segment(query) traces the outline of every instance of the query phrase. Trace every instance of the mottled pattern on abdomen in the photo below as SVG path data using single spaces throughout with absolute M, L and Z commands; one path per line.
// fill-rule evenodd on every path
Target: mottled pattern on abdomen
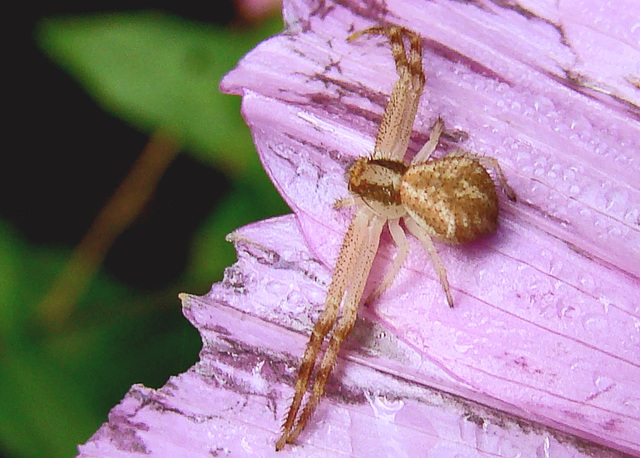
M 498 210 L 498 201 L 494 183 L 487 171 L 474 158 L 462 156 L 450 156 L 411 166 L 403 176 L 400 193 L 403 204 L 410 216 L 432 236 L 439 240 L 452 245 L 469 242 L 487 233 L 494 232 L 497 226 Z

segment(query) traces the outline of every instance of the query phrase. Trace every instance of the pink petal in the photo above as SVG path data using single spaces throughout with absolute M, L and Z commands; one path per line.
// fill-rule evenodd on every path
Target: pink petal
M 324 299 L 324 289 L 332 273 L 309 252 L 293 215 L 250 225 L 230 235 L 238 250 L 238 263 L 226 271 L 225 280 L 203 297 L 183 296 L 185 314 L 201 332 L 204 343 L 200 362 L 185 374 L 173 378 L 158 391 L 136 385 L 110 414 L 109 420 L 80 451 L 80 456 L 129 456 L 136 454 L 177 457 L 240 456 L 497 456 L 543 456 L 566 457 L 598 456 L 613 457 L 616 453 L 542 426 L 425 385 L 415 370 L 428 365 L 419 352 L 377 323 L 360 318 L 344 356 L 348 359 L 339 364 L 325 396 L 298 445 L 276 453 L 273 445 L 286 408 L 308 330 Z
M 111 419 L 80 452 L 88 457 L 101 447 L 140 446 L 149 451 L 186 447 L 190 456 L 215 450 L 235 456 L 270 453 L 290 397 L 296 369 L 313 320 L 317 316 L 351 210 L 333 211 L 334 201 L 347 195 L 344 173 L 353 158 L 369 154 L 388 94 L 397 77 L 387 44 L 371 36 L 348 44 L 344 38 L 352 31 L 377 23 L 399 23 L 423 35 L 427 83 L 415 124 L 414 152 L 424 141 L 435 118 L 442 115 L 449 129 L 468 133 L 468 140 L 456 146 L 499 159 L 519 202 L 504 201 L 499 232 L 476 243 L 460 247 L 438 246 L 452 285 L 456 309 L 450 310 L 425 252 L 412 240 L 412 253 L 393 287 L 362 310 L 362 318 L 334 375 L 329 392 L 291 453 L 307 456 L 343 453 L 358 456 L 470 455 L 551 456 L 608 455 L 597 444 L 634 454 L 640 453 L 640 241 L 640 81 L 640 4 L 630 0 L 607 7 L 596 1 L 490 3 L 390 1 L 386 4 L 332 3 L 292 0 L 283 5 L 289 32 L 259 45 L 222 81 L 223 90 L 243 95 L 243 110 L 266 169 L 296 215 L 298 225 L 291 216 L 249 226 L 233 234 L 240 260 L 206 298 L 186 297 L 185 313 L 200 330 L 205 343 L 201 363 L 157 392 L 136 387 L 111 414 Z M 388 264 L 394 250 L 385 236 L 370 288 Z
M 640 193 L 633 177 L 640 173 L 638 89 L 627 81 L 640 57 L 636 44 L 640 28 L 621 15 L 621 23 L 613 26 L 618 9 L 601 12 L 606 19 L 596 19 L 585 1 L 535 19 L 524 12 L 457 4 L 421 4 L 419 11 L 411 1 L 391 8 L 398 21 L 432 40 L 426 50 L 427 89 L 417 119 L 422 140 L 437 115 L 470 135 L 463 147 L 499 158 L 520 202 L 506 203 L 499 233 L 470 247 L 439 247 L 456 293 L 457 309 L 448 310 L 426 255 L 415 242 L 407 267 L 391 290 L 368 310 L 445 373 L 438 382 L 449 390 L 491 405 L 493 397 L 531 413 L 529 417 L 607 444 L 637 448 L 640 425 L 640 220 Z M 300 35 L 274 38 L 250 54 L 222 83 L 225 90 L 243 94 L 243 109 L 268 172 L 298 216 L 310 247 L 331 266 L 349 216 L 331 210 L 335 199 L 346 196 L 344 174 L 349 158 L 369 153 L 384 101 L 396 77 L 388 48 L 373 39 L 348 44 L 344 39 L 349 31 L 369 25 L 337 6 L 310 20 L 295 20 Z M 299 2 L 285 6 L 285 13 L 300 15 L 305 5 Z M 274 74 L 269 62 L 287 62 L 286 70 Z M 599 39 L 606 41 L 607 51 L 594 47 Z M 606 53 L 610 66 L 596 65 Z M 640 12 L 637 2 L 625 5 Z M 437 373 L 425 372 L 431 383 Z

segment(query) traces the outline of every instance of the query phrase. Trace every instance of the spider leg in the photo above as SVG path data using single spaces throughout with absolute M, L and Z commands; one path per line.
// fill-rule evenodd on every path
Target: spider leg
M 276 444 L 276 450 L 281 450 L 288 441 L 287 439 L 292 429 L 304 395 L 307 390 L 314 367 L 324 339 L 335 325 L 338 311 L 347 287 L 360 263 L 362 246 L 367 242 L 367 229 L 373 214 L 366 208 L 362 208 L 355 213 L 346 234 L 337 260 L 331 283 L 328 290 L 325 302 L 325 309 L 315 324 L 311 335 L 306 347 L 302 362 L 300 366 L 296 383 L 294 396 L 282 429 L 282 434 Z
M 349 196 L 351 197 L 343 198 L 338 200 L 334 203 L 333 208 L 336 210 L 357 205 L 360 201 L 361 200 L 353 196 Z
M 343 307 L 342 315 L 338 320 L 316 374 L 312 391 L 294 429 L 285 440 L 289 443 L 293 442 L 304 428 L 308 420 L 314 411 L 324 391 L 329 376 L 336 361 L 341 345 L 350 333 L 356 321 L 358 309 L 379 244 L 381 232 L 385 223 L 384 219 L 372 215 L 367 228 L 363 232 L 367 235 L 359 250 L 356 267 L 352 272 Z
M 458 156 L 469 157 L 475 159 L 485 168 L 491 168 L 495 170 L 499 182 L 502 189 L 510 200 L 516 202 L 516 194 L 508 183 L 497 158 L 481 156 L 462 150 L 457 150 L 450 153 L 446 156 Z
M 516 194 L 508 183 L 504 174 L 501 168 L 497 159 L 490 157 L 486 157 L 474 156 L 480 163 L 484 168 L 488 167 L 493 168 L 496 172 L 498 180 L 500 183 L 500 185 L 507 196 L 511 201 L 516 201 Z
M 443 132 L 444 128 L 444 123 L 441 117 L 438 117 L 435 124 L 432 129 L 430 134 L 429 139 L 412 160 L 411 165 L 426 162 L 437 147 L 440 137 Z
M 381 294 L 392 284 L 400 269 L 404 263 L 408 254 L 409 250 L 408 242 L 404 231 L 399 223 L 400 219 L 393 219 L 388 221 L 389 231 L 395 244 L 398 248 L 391 265 L 379 285 L 371 295 L 367 298 L 367 302 L 374 299 Z
M 425 83 L 425 77 L 422 67 L 422 42 L 420 37 L 409 30 L 396 26 L 390 27 L 372 27 L 355 33 L 347 39 L 353 40 L 365 34 L 383 35 L 387 37 L 390 41 L 397 72 L 400 77 L 395 84 L 378 130 L 373 157 L 380 158 L 402 160 L 406 151 L 417 110 L 418 103 Z M 406 37 L 411 45 L 407 52 L 404 41 Z
M 453 307 L 453 301 L 447 276 L 445 267 L 428 233 L 421 228 L 416 221 L 411 218 L 405 218 L 405 224 L 407 228 L 414 236 L 420 240 L 427 251 L 429 255 L 435 271 L 438 275 L 447 298 L 448 303 L 450 307 Z

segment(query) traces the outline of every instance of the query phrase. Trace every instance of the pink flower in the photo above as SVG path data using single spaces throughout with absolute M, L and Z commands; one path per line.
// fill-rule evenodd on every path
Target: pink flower
M 288 31 L 259 45 L 222 82 L 223 91 L 243 95 L 243 109 L 264 166 L 296 214 L 254 224 L 230 234 L 240 259 L 206 297 L 183 296 L 186 315 L 203 334 L 201 362 L 157 391 L 135 385 L 108 421 L 80 451 L 82 456 L 139 450 L 168 456 L 271 455 L 310 328 L 321 308 L 335 258 L 352 212 L 332 209 L 336 200 L 347 196 L 344 172 L 354 159 L 371 153 L 375 133 L 396 75 L 388 46 L 373 38 L 346 42 L 347 34 L 373 24 L 400 24 L 420 34 L 425 41 L 424 66 L 427 80 L 414 129 L 413 152 L 423 144 L 436 117 L 443 116 L 449 132 L 458 130 L 458 147 L 498 159 L 518 197 L 516 204 L 503 199 L 499 232 L 467 246 L 437 246 L 448 272 L 456 307 L 450 310 L 427 255 L 415 240 L 410 240 L 412 252 L 392 287 L 366 306 L 328 385 L 327 393 L 297 444 L 285 450 L 300 456 L 467 456 L 496 454 L 500 456 L 616 456 L 617 451 L 640 454 L 640 226 L 640 25 L 640 3 L 629 0 L 606 6 L 597 1 L 527 2 L 527 7 L 497 2 L 338 2 L 291 0 L 283 5 Z M 369 292 L 388 264 L 394 249 L 385 234 L 369 286 Z

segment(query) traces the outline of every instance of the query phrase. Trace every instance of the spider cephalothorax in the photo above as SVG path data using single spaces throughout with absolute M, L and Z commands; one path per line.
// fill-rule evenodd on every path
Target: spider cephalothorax
M 358 307 L 377 251 L 382 230 L 386 224 L 398 250 L 388 271 L 372 297 L 381 293 L 392 283 L 408 254 L 408 242 L 400 221 L 425 247 L 443 287 L 449 306 L 454 307 L 445 269 L 432 241 L 432 237 L 451 245 L 466 243 L 496 230 L 498 217 L 498 200 L 494 182 L 485 168 L 493 168 L 502 187 L 510 199 L 515 200 L 515 195 L 507 183 L 497 161 L 492 158 L 482 157 L 463 151 L 457 151 L 438 159 L 428 161 L 437 146 L 444 127 L 443 121 L 438 117 L 427 142 L 408 165 L 403 162 L 419 100 L 425 81 L 422 65 L 422 44 L 419 36 L 401 27 L 372 27 L 349 36 L 352 40 L 365 34 L 382 35 L 389 38 L 399 78 L 395 85 L 377 134 L 375 148 L 371 157 L 358 159 L 348 172 L 348 188 L 353 196 L 337 203 L 336 207 L 355 206 L 356 210 L 341 247 L 325 302 L 325 309 L 315 324 L 300 366 L 293 399 L 284 423 L 282 435 L 276 445 L 276 451 L 294 441 L 304 427 L 321 397 L 342 343 L 349 334 L 356 320 Z M 307 390 L 315 367 L 315 379 L 304 409 L 297 415 Z M 330 336 L 322 357 L 318 361 L 325 337 Z M 405 45 L 405 38 L 409 43 L 409 50 Z

